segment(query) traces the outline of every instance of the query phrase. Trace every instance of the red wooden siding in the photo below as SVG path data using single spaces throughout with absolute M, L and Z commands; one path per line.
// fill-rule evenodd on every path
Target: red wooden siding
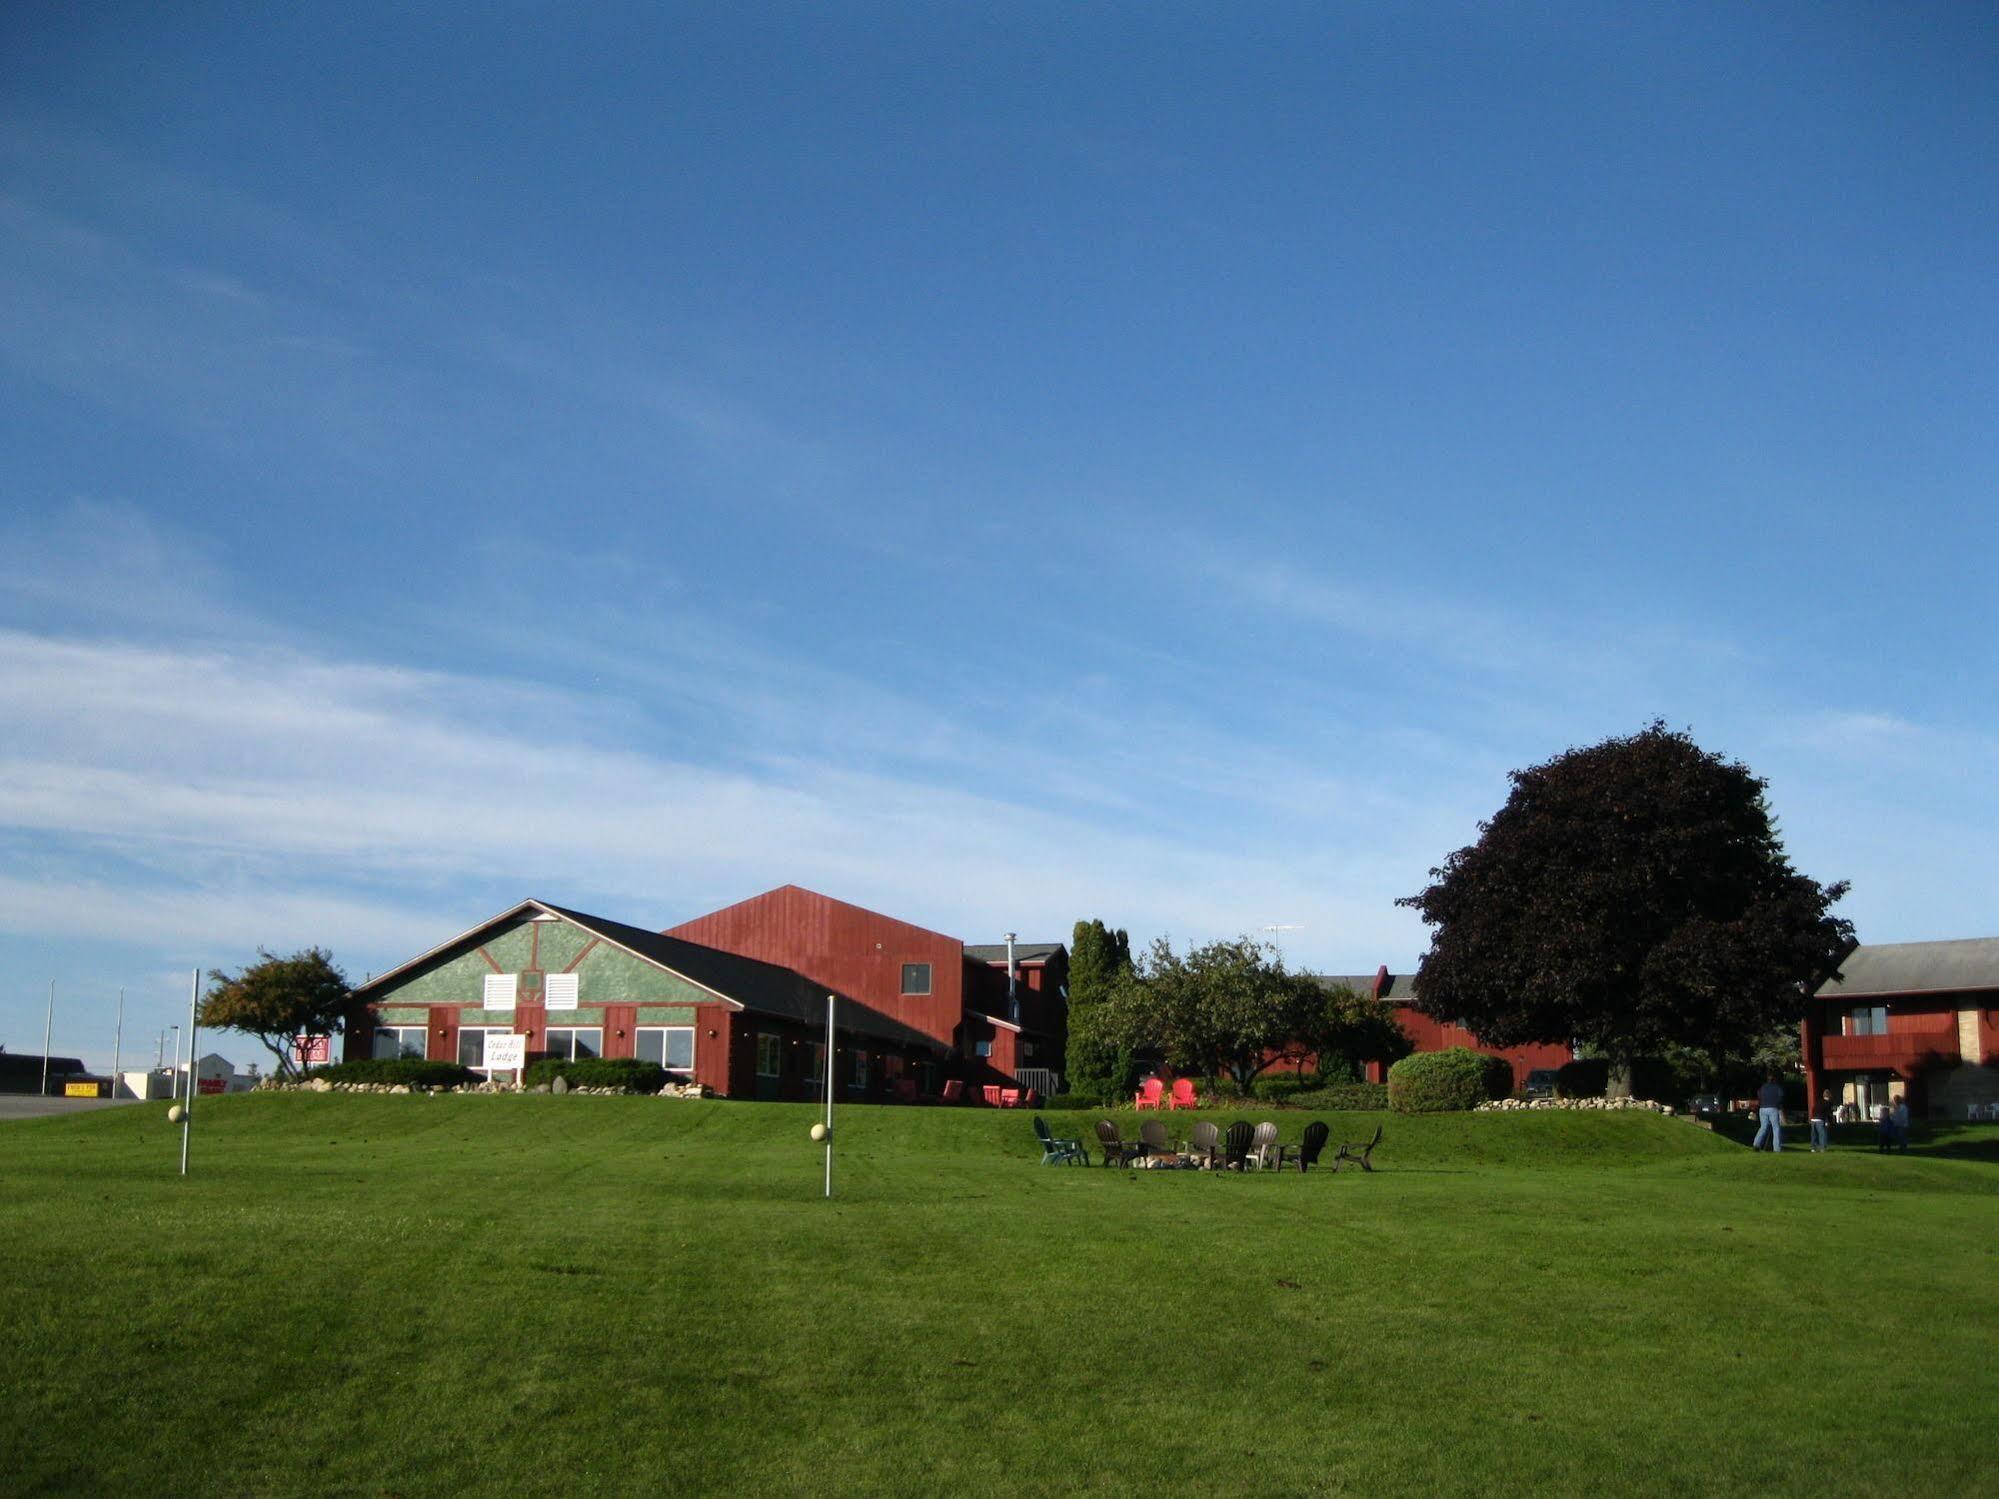
M 833 990 L 850 996 L 948 1046 L 962 1015 L 964 996 L 962 941 L 794 886 L 785 886 L 672 928 L 665 934 L 787 967 Z M 929 963 L 932 992 L 925 997 L 901 994 L 902 969 L 906 963 Z

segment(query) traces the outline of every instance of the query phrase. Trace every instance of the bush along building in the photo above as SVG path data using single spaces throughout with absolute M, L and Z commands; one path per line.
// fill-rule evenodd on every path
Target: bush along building
M 1841 974 L 1818 988 L 1801 1029 L 1808 1096 L 1816 1099 L 1823 1088 L 1865 1112 L 1904 1095 L 1918 1117 L 1952 1118 L 1985 1117 L 1999 1104 L 1999 938 L 1857 945 L 1841 963 Z
M 1031 944 L 983 948 L 788 885 L 662 933 L 534 900 L 523 902 L 358 987 L 345 1041 L 345 1057 L 421 1057 L 483 1069 L 488 1034 L 523 1034 L 531 1058 L 640 1057 L 728 1098 L 817 1099 L 824 1084 L 826 995 L 836 997 L 835 1096 L 867 1100 L 934 1095 L 946 1081 L 1053 1090 L 1065 1025 L 1066 951 L 1057 944 Z

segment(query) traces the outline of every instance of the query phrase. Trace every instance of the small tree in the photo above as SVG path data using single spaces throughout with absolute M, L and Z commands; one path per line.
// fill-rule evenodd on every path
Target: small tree
M 235 975 L 217 971 L 196 1015 L 201 1026 L 234 1030 L 256 1037 L 276 1057 L 278 1077 L 293 1077 L 299 1072 L 293 1053 L 293 1039 L 300 1035 L 330 1035 L 342 1030 L 353 999 L 349 983 L 325 950 L 312 947 L 282 958 L 260 948 L 260 961 Z
M 1743 1052 L 1761 1035 L 1801 1018 L 1809 990 L 1833 974 L 1854 940 L 1851 923 L 1829 912 L 1847 885 L 1820 886 L 1789 866 L 1770 815 L 1763 780 L 1655 722 L 1638 734 L 1570 752 L 1512 775 L 1513 791 L 1474 844 L 1450 855 L 1426 889 L 1405 899 L 1434 930 L 1417 976 L 1418 1005 L 1435 1018 L 1466 1025 L 1493 1047 L 1580 1039 L 1612 1062 L 1614 1093 L 1634 1060 L 1680 1043 L 1717 1058 Z
M 1328 1018 L 1335 1014 L 1327 991 L 1310 978 L 1288 973 L 1276 948 L 1245 936 L 1189 948 L 1184 955 L 1175 952 L 1167 938 L 1155 938 L 1136 977 L 1116 987 L 1103 1012 L 1109 1034 L 1124 1046 L 1157 1050 L 1177 1070 L 1197 1073 L 1211 1085 L 1224 1075 L 1245 1092 L 1257 1077 L 1300 1044 L 1332 1033 Z

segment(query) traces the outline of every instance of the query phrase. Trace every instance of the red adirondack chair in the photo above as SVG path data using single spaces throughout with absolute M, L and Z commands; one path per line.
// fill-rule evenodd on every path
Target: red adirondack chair
M 1141 1086 L 1141 1090 L 1135 1095 L 1135 1108 L 1140 1109 L 1158 1109 L 1162 1107 L 1163 1083 L 1157 1076 L 1145 1078 Z
M 1021 1089 L 1002 1089 L 1000 1095 L 1000 1106 L 1008 1109 L 1020 1107 L 1021 1099 Z
M 992 1107 L 999 1107 L 1001 1103 L 1001 1088 L 997 1085 L 984 1085 L 982 1091 L 985 1103 Z
M 1198 1109 L 1198 1102 L 1193 1081 L 1188 1077 L 1175 1078 L 1167 1106 L 1171 1109 Z
M 945 1104 L 956 1104 L 963 1101 L 964 1093 L 964 1085 L 961 1079 L 950 1079 L 945 1082 L 941 1091 L 941 1102 Z

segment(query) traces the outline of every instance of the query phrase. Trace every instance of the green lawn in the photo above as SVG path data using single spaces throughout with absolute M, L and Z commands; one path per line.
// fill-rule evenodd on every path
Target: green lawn
M 1757 1155 L 1678 1120 L 1598 1113 L 1390 1118 L 1375 1175 L 1239 1176 L 1040 1168 L 1025 1115 L 969 1110 L 852 1108 L 842 1113 L 836 1201 L 822 1202 L 808 1107 L 627 1099 L 250 1096 L 203 1102 L 187 1183 L 161 1105 L 0 1127 L 0 1314 L 9 1360 L 0 1454 L 5 1493 L 637 1493 L 1350 1495 L 1992 1493 L 1999 1482 L 1987 1441 L 1999 1394 L 1999 1129 L 1945 1131 L 1890 1159 L 1860 1141 L 1828 1155 Z M 1334 1116 L 1335 1138 L 1371 1130 L 1374 1116 Z M 1283 1114 L 1287 1140 L 1310 1116 Z

